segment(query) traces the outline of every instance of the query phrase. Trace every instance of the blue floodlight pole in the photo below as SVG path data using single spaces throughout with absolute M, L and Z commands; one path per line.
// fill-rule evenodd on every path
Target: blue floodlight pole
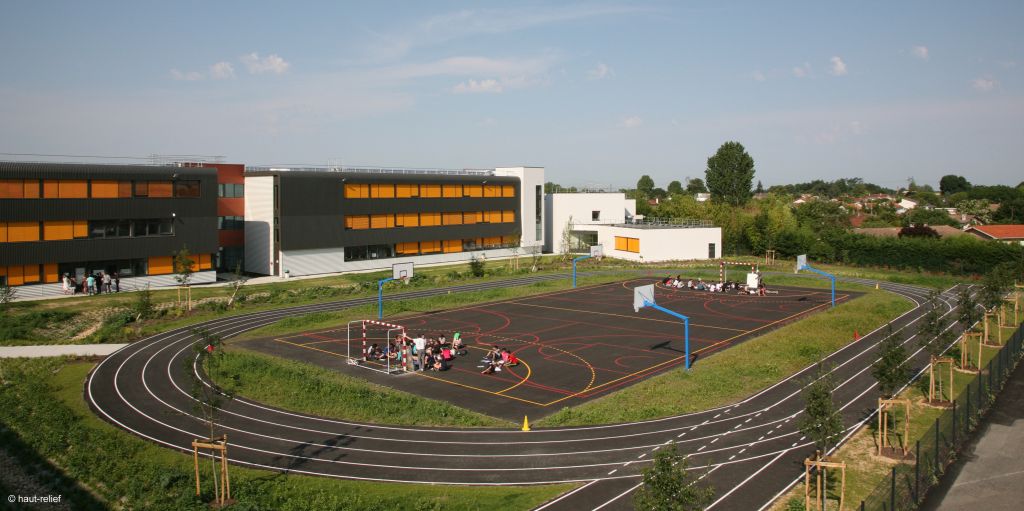
M 804 265 L 801 269 L 809 270 L 829 278 L 831 281 L 831 307 L 835 307 L 835 284 L 836 280 L 834 275 L 830 274 L 814 268 L 808 265 Z
M 384 284 L 390 281 L 395 280 L 394 278 L 386 278 L 378 281 L 378 320 L 382 320 L 382 290 Z
M 689 319 L 688 317 L 653 303 L 644 300 L 644 306 L 651 307 L 683 320 L 684 324 L 685 368 L 687 370 L 691 369 L 690 363 L 691 359 L 690 354 L 689 331 Z
M 573 259 L 573 264 L 572 287 L 576 289 L 577 283 L 577 262 L 581 260 L 587 259 L 591 257 L 590 255 L 585 255 Z

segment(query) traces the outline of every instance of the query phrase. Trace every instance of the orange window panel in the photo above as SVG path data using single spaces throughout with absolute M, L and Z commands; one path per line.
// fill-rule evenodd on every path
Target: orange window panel
M 460 225 L 463 223 L 462 212 L 447 212 L 442 214 L 443 225 Z
M 29 264 L 23 266 L 23 280 L 25 284 L 31 283 L 35 283 L 40 282 L 41 278 L 40 271 L 40 266 L 37 264 Z
M 355 230 L 362 230 L 370 228 L 370 217 L 366 215 L 357 215 L 355 216 L 350 216 L 346 217 L 346 227 Z
M 463 189 L 463 193 L 465 197 L 483 197 L 482 185 L 464 185 Z
M 453 185 L 446 185 L 443 185 L 442 194 L 443 198 L 459 198 L 463 196 L 462 185 L 455 184 Z
M 208 270 L 212 268 L 211 255 L 209 254 L 199 254 L 198 258 L 199 260 L 199 270 Z
M 118 182 L 109 180 L 93 180 L 91 183 L 91 194 L 92 198 L 118 198 Z
M 20 242 L 39 241 L 39 222 L 8 222 L 8 242 Z
M 169 198 L 173 196 L 173 187 L 171 182 L 155 181 L 149 182 L 148 192 L 148 196 L 152 198 Z
M 430 226 L 436 226 L 441 225 L 441 213 L 420 213 L 420 225 L 425 227 Z
M 486 247 L 493 247 L 501 245 L 501 236 L 495 237 L 487 237 L 483 239 L 483 245 Z
M 420 243 L 420 251 L 424 254 L 441 252 L 441 241 L 424 241 Z
M 395 184 L 395 194 L 396 198 L 411 198 L 419 196 L 419 184 Z
M 43 185 L 43 198 L 59 198 L 59 182 L 56 180 L 44 180 Z
M 15 265 L 7 267 L 7 284 L 11 286 L 24 285 L 23 270 L 23 266 L 19 265 Z
M 419 244 L 416 242 L 408 242 L 404 243 L 396 243 L 396 253 L 400 255 L 414 255 L 419 253 Z
M 370 229 L 376 229 L 391 228 L 395 226 L 395 220 L 394 215 L 386 214 L 388 215 L 371 215 L 370 220 Z
M 488 211 L 483 213 L 484 215 L 484 222 L 489 223 L 501 223 L 502 220 L 501 211 Z
M 148 258 L 148 275 L 161 275 L 173 273 L 173 258 L 170 256 L 157 256 Z
M 344 193 L 346 198 L 369 198 L 369 184 L 346 184 L 344 188 Z
M 24 198 L 24 187 L 23 180 L 18 180 L 0 180 L 0 198 L 4 199 L 19 198 Z
M 73 221 L 45 221 L 43 224 L 43 240 L 67 240 L 73 238 Z
M 502 223 L 510 223 L 515 222 L 515 212 L 511 210 L 503 210 L 502 213 Z
M 475 224 L 480 222 L 481 216 L 481 212 L 463 212 L 463 224 Z
M 0 243 L 4 243 L 8 241 L 8 231 L 6 222 L 0 222 Z
M 28 198 L 35 199 L 40 198 L 40 189 L 39 180 L 33 179 L 28 180 L 24 180 L 24 198 Z
M 628 246 L 627 251 L 635 253 L 639 253 L 640 249 L 639 240 L 638 238 L 627 238 L 628 242 Z
M 396 226 L 401 227 L 419 227 L 419 217 L 417 213 L 400 213 L 396 215 Z
M 370 198 L 395 198 L 395 186 L 392 184 L 370 184 Z
M 86 180 L 58 180 L 58 197 L 62 199 L 75 198 L 88 198 L 88 188 Z
M 88 238 L 88 221 L 82 220 L 73 221 L 73 238 Z
M 501 197 L 501 185 L 483 185 L 483 197 Z
M 132 181 L 118 181 L 118 198 L 132 198 Z
M 423 198 L 437 198 L 441 197 L 441 185 L 431 184 L 427 184 L 423 185 L 420 185 L 420 196 Z
M 443 253 L 454 253 L 463 251 L 463 247 L 462 240 L 445 240 L 443 243 Z
M 54 283 L 59 282 L 58 267 L 57 263 L 45 263 L 44 266 L 44 281 L 47 283 Z
M 502 243 L 505 245 L 511 245 L 515 246 L 520 244 L 520 236 L 502 236 Z
M 515 189 L 514 185 L 502 185 L 502 197 L 515 197 Z
M 626 251 L 628 250 L 628 239 L 624 237 L 615 236 L 615 250 Z

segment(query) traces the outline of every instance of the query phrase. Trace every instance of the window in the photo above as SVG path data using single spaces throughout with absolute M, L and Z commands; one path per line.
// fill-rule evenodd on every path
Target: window
M 397 227 L 419 227 L 419 215 L 416 213 L 400 213 L 396 215 L 396 221 L 395 223 Z
M 600 219 L 600 211 L 592 211 L 592 221 L 599 221 Z
M 171 182 L 167 181 L 153 181 L 149 183 L 149 197 L 154 198 L 168 198 L 173 196 L 173 187 Z
M 218 186 L 218 197 L 223 198 L 239 198 L 244 197 L 244 184 L 226 183 L 220 183 Z M 194 197 L 199 197 L 198 192 Z M 198 187 L 198 181 L 196 183 Z
M 441 241 L 424 241 L 420 243 L 420 250 L 422 254 L 426 254 L 435 253 L 441 252 Z
M 244 229 L 244 217 L 240 216 L 220 216 L 218 219 L 218 229 L 223 230 L 233 230 Z
M 393 184 L 370 184 L 370 198 L 395 198 L 395 188 Z
M 362 230 L 370 228 L 370 221 L 368 215 L 351 215 L 345 217 L 346 229 L 355 230 Z
M 420 185 L 420 196 L 424 198 L 441 198 L 441 185 L 433 184 L 428 184 L 426 185 Z
M 191 198 L 195 198 L 200 197 L 200 181 L 196 180 L 179 180 L 174 183 L 174 194 L 176 197 Z M 233 189 L 235 185 L 225 185 L 229 186 Z
M 624 251 L 635 253 L 639 253 L 639 239 L 637 238 L 622 237 L 616 236 L 615 239 L 615 250 Z
M 502 197 L 502 192 L 501 185 L 483 185 L 483 197 Z
M 40 235 L 39 222 L 9 222 L 7 225 L 7 242 L 20 242 L 39 241 Z
M 419 184 L 396 184 L 396 192 L 395 194 L 396 198 L 410 198 L 419 197 Z
M 24 198 L 24 180 L 19 179 L 15 180 L 0 180 L 0 199 L 5 199 Z
M 132 181 L 118 181 L 118 198 L 132 198 Z
M 535 216 L 536 220 L 535 231 L 535 241 L 541 241 L 543 232 L 543 204 L 542 206 L 543 194 L 542 185 L 535 185 Z
M 708 246 L 709 259 L 715 259 L 717 258 L 716 251 L 716 244 L 714 243 L 709 243 Z
M 515 189 L 514 185 L 502 185 L 502 197 L 511 198 L 515 198 Z
M 86 180 L 60 180 L 58 184 L 58 190 L 59 198 L 63 199 L 74 198 L 88 198 L 88 186 Z
M 511 210 L 503 210 L 502 213 L 502 220 L 501 218 L 502 223 L 511 223 L 515 222 L 515 212 Z
M 483 213 L 483 223 L 502 223 L 502 211 L 487 211 Z
M 463 251 L 463 244 L 462 240 L 444 240 L 443 243 L 443 253 L 454 253 Z
M 143 181 L 135 182 L 135 186 L 134 197 L 148 197 L 149 191 L 148 182 Z
M 461 225 L 463 222 L 463 216 L 461 212 L 447 212 L 442 214 L 442 219 L 443 225 Z
M 382 259 L 394 257 L 394 250 L 392 245 L 372 245 L 368 246 L 345 247 L 345 261 L 351 261 L 373 259 Z
M 369 198 L 369 184 L 345 184 L 344 190 L 345 198 Z
M 502 239 L 499 235 L 495 237 L 487 237 L 483 238 L 482 243 L 483 247 L 488 249 L 499 248 L 502 246 Z
M 463 190 L 463 197 L 483 197 L 482 185 L 464 185 Z
M 118 181 L 112 180 L 91 180 L 91 198 L 117 198 L 119 189 L 118 186 Z
M 391 228 L 395 227 L 395 219 L 394 215 L 387 214 L 385 215 L 371 215 L 370 220 L 370 229 L 376 229 Z
M 442 194 L 444 198 L 455 198 L 462 197 L 463 195 L 462 185 L 457 184 L 453 185 L 445 184 L 443 187 Z
M 74 225 L 73 221 L 45 221 L 43 224 L 43 240 L 69 240 L 74 238 Z
M 420 225 L 425 227 L 432 226 L 436 226 L 441 225 L 441 213 L 420 213 Z
M 148 275 L 159 275 L 170 274 L 174 272 L 173 267 L 173 260 L 172 256 L 157 256 L 157 257 L 148 257 Z
M 463 224 L 474 224 L 478 223 L 482 221 L 482 212 L 464 212 L 463 215 Z
M 418 242 L 408 242 L 404 243 L 396 243 L 396 253 L 399 255 L 417 255 L 419 252 L 419 246 Z

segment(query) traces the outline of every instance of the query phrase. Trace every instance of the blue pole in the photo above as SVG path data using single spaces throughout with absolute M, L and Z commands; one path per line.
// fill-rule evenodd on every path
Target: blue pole
M 820 270 L 813 268 L 808 265 L 804 265 L 801 269 L 808 270 L 819 274 L 829 278 L 831 282 L 831 307 L 835 307 L 835 286 L 836 280 L 835 276 Z
M 581 256 L 573 259 L 572 287 L 575 288 L 577 287 L 577 262 L 581 260 L 586 259 L 592 257 L 589 255 L 584 255 L 586 256 Z
M 394 280 L 394 278 L 387 278 L 378 281 L 378 320 L 382 320 L 382 293 L 383 285 L 388 282 Z
M 683 315 L 665 308 L 656 304 L 650 302 L 644 301 L 645 306 L 651 307 L 683 320 L 684 324 L 684 339 L 685 361 L 685 369 L 690 370 L 690 359 L 689 326 L 689 318 Z

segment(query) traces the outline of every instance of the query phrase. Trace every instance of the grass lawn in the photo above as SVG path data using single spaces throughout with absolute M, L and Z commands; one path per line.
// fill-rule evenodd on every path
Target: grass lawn
M 212 499 L 212 484 L 208 466 L 201 464 L 206 473 L 203 497 L 194 497 L 193 466 L 191 456 L 151 444 L 101 421 L 88 408 L 82 396 L 82 384 L 93 363 L 53 359 L 4 359 L 3 374 L 8 383 L 0 388 L 0 433 L 3 455 L 17 463 L 9 470 L 23 469 L 23 477 L 12 482 L 5 478 L 2 484 L 10 493 L 36 492 L 41 486 L 85 508 L 160 509 L 209 509 L 205 503 Z M 239 501 L 232 509 L 306 510 L 310 509 L 423 510 L 528 510 L 574 487 L 570 485 L 515 487 L 471 487 L 376 483 L 283 474 L 231 466 L 232 494 Z
M 882 291 L 869 290 L 864 296 L 771 332 L 700 360 L 691 371 L 673 370 L 640 382 L 615 393 L 569 408 L 537 421 L 537 426 L 573 426 L 646 420 L 678 414 L 703 410 L 736 402 L 792 374 L 851 342 L 854 330 L 865 333 L 875 329 L 911 308 L 912 304 L 904 298 Z
M 832 457 L 847 462 L 846 501 L 848 508 L 855 508 L 874 491 L 877 486 L 889 480 L 891 470 L 898 462 L 886 457 L 877 456 L 878 443 L 877 416 L 854 434 Z M 890 425 L 891 430 L 890 442 L 900 446 L 904 441 L 913 452 L 915 442 L 926 434 L 945 410 L 926 405 L 928 377 L 926 372 L 919 381 L 920 385 L 909 386 L 898 397 L 911 400 L 909 439 L 903 439 L 903 411 L 897 408 L 894 420 Z M 802 484 L 798 484 L 773 504 L 772 511 L 785 511 L 794 499 L 802 506 L 804 490 Z M 977 374 L 954 371 L 953 399 L 959 399 L 971 383 L 977 378 Z M 982 353 L 983 366 L 998 354 L 999 348 L 984 347 Z M 947 398 L 948 370 L 943 369 L 941 378 L 944 386 L 943 396 Z M 1003 340 L 1013 334 L 1014 328 L 1002 328 Z M 834 496 L 830 490 L 829 496 L 838 502 L 838 484 Z M 993 323 L 991 336 L 995 339 L 995 327 Z M 976 362 L 976 356 L 971 358 Z

